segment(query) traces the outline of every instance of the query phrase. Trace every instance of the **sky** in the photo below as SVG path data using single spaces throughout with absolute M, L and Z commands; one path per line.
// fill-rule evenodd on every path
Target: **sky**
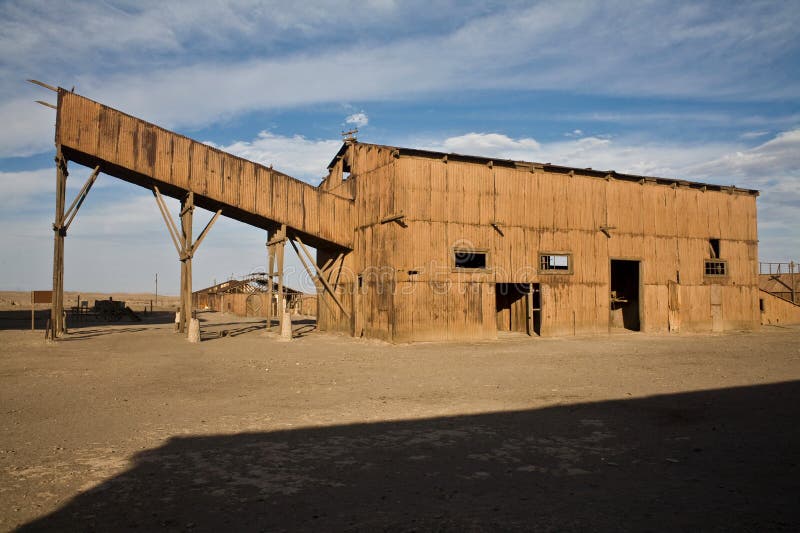
M 140 0 L 71 1 L 1 0 L 0 5 L 0 281 L 0 290 L 46 289 L 52 284 L 52 227 L 55 193 L 54 110 L 35 104 L 35 100 L 55 101 L 54 93 L 25 82 L 31 78 L 70 89 L 125 112 L 318 185 L 340 144 L 342 131 L 358 126 L 360 141 L 666 177 L 759 189 L 759 251 L 761 261 L 800 260 L 800 31 L 800 10 L 795 2 L 553 1 L 358 0 L 285 2 L 244 0 L 179 2 Z M 180 264 L 150 191 L 101 174 L 71 227 L 66 242 L 66 290 L 131 292 L 152 291 L 157 273 L 160 293 L 177 294 Z M 222 217 L 197 251 L 193 265 L 195 289 L 266 268 L 265 232 Z M 287 249 L 287 280 L 293 287 L 314 291 L 295 256 Z M 91 171 L 72 163 L 68 183 L 69 202 Z M 196 234 L 213 214 L 198 209 L 195 218 Z M 168 201 L 174 215 L 178 202 Z

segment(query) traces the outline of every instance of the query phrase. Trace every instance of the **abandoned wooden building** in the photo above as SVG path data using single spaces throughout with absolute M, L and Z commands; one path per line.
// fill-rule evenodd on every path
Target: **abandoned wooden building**
M 184 318 L 191 307 L 191 258 L 197 244 L 191 239 L 191 212 L 196 205 L 269 231 L 269 277 L 282 285 L 283 249 L 292 244 L 319 288 L 319 329 L 394 341 L 494 338 L 500 330 L 546 336 L 598 334 L 617 328 L 646 331 L 716 331 L 750 329 L 759 327 L 758 246 L 755 190 L 538 163 L 477 157 L 346 141 L 330 163 L 328 176 L 317 187 L 163 129 L 59 88 L 56 140 L 60 174 L 68 159 L 172 197 L 182 199 L 181 230 L 172 233 L 182 266 Z M 56 229 L 54 288 L 63 290 L 63 235 Z M 60 189 L 56 228 L 63 228 L 64 189 Z M 305 244 L 318 249 L 315 258 Z
M 759 327 L 756 204 L 757 191 L 690 182 L 544 164 L 493 159 L 358 143 L 342 145 L 321 188 L 354 201 L 355 212 L 353 252 L 345 256 L 345 264 L 355 276 L 343 282 L 342 297 L 353 317 L 349 319 L 333 306 L 320 306 L 319 327 L 398 341 L 495 337 L 497 331 L 510 330 L 539 335 L 601 334 L 615 327 L 647 331 L 716 331 Z M 330 259 L 323 249 L 320 261 Z
M 193 292 L 193 309 L 198 310 L 205 310 L 219 312 L 228 312 L 239 316 L 256 317 L 278 317 L 279 300 L 276 285 L 270 291 L 268 287 L 269 282 L 266 273 L 256 273 L 245 276 L 240 279 L 231 279 Z M 283 287 L 283 298 L 285 302 L 286 309 L 293 315 L 316 316 L 316 295 L 310 294 L 288 287 Z M 271 309 L 267 308 L 271 302 Z

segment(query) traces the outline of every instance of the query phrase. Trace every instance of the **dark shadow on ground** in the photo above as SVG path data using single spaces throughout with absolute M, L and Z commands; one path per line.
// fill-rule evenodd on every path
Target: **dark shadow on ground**
M 145 313 L 136 311 L 140 321 L 133 320 L 124 314 L 119 320 L 105 320 L 93 315 L 79 317 L 68 314 L 66 322 L 68 330 L 110 325 L 124 325 L 133 324 L 142 325 L 174 323 L 175 311 L 157 311 Z M 31 316 L 30 309 L 26 310 L 20 310 L 0 311 L 0 330 L 31 330 Z M 34 314 L 35 329 L 43 331 L 50 317 L 50 309 L 37 309 Z
M 242 317 L 240 321 L 224 322 L 213 322 L 206 319 L 201 319 L 201 341 L 211 341 L 227 337 L 234 337 L 257 331 L 267 331 L 266 318 L 259 319 L 255 317 Z M 293 337 L 298 338 L 303 337 L 316 330 L 316 320 L 313 318 L 292 318 Z M 278 320 L 272 320 L 272 327 L 270 331 L 275 333 L 279 333 Z
M 481 415 L 244 434 L 174 438 L 163 446 L 137 454 L 129 470 L 70 500 L 62 508 L 21 528 L 25 531 L 45 530 L 376 531 L 733 531 L 800 530 L 799 423 L 800 381 L 777 384 Z

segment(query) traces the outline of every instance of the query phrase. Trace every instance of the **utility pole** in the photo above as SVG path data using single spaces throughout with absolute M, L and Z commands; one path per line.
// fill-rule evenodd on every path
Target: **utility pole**
M 158 275 L 156 272 L 155 277 L 155 299 L 156 307 L 158 304 Z

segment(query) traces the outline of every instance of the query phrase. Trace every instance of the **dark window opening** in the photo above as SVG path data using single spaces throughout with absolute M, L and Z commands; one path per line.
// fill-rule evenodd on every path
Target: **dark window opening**
M 761 312 L 764 312 L 765 308 L 764 303 L 764 299 L 759 299 L 759 308 Z
M 344 159 L 342 165 L 342 177 L 343 181 L 345 181 L 349 179 L 351 175 L 351 168 L 347 159 Z
M 709 239 L 709 247 L 712 260 L 713 259 L 718 259 L 721 257 L 720 252 L 720 239 Z
M 566 254 L 540 254 L 539 259 L 539 268 L 540 272 L 551 273 L 567 273 L 571 272 L 571 266 L 570 255 Z
M 723 260 L 712 259 L 710 260 L 704 260 L 704 276 L 723 276 L 727 275 L 727 262 Z
M 485 269 L 487 266 L 487 253 L 473 250 L 454 250 L 454 263 L 456 268 L 471 269 Z

